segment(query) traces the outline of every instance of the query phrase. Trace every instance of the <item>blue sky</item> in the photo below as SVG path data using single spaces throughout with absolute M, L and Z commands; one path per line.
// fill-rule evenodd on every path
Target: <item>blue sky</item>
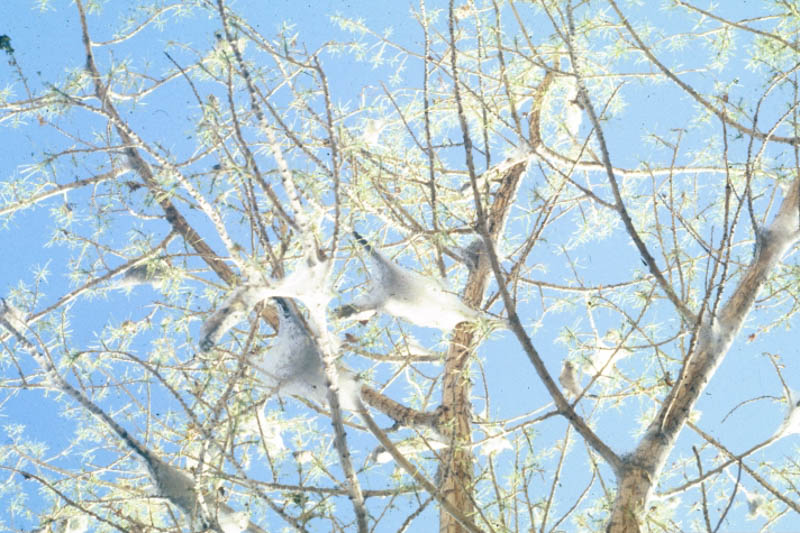
M 699 402 L 702 426 L 737 452 L 769 436 L 783 418 L 782 408 L 767 398 L 744 405 L 722 424 L 721 420 L 737 403 L 764 395 L 779 396 L 782 389 L 763 352 L 783 353 L 787 378 L 798 375 L 796 337 L 781 327 L 748 343 L 745 329 Z M 54 2 L 55 11 L 38 12 L 27 0 L 5 0 L 0 6 L 0 34 L 10 34 L 16 55 L 36 93 L 84 64 L 76 11 L 67 1 Z M 282 21 L 292 25 L 310 50 L 331 39 L 349 40 L 355 38 L 339 30 L 326 15 L 336 13 L 361 18 L 379 33 L 391 27 L 393 39 L 420 49 L 422 32 L 409 15 L 412 5 L 402 2 L 238 2 L 251 24 L 268 36 L 278 30 Z M 51 303 L 68 285 L 64 264 L 69 253 L 57 247 L 43 247 L 54 228 L 47 211 L 64 203 L 59 197 L 40 207 L 13 215 L 0 234 L 0 249 L 7 250 L 7 259 L 0 262 L 0 288 L 6 295 L 20 282 L 34 284 L 33 270 L 38 265 L 49 269 L 39 308 Z M 610 143 L 616 165 L 633 167 L 664 151 L 641 137 L 646 130 L 684 127 L 695 105 L 671 86 L 638 85 L 633 80 L 626 94 L 629 111 L 624 119 L 609 121 Z M 493 408 L 509 418 L 547 401 L 532 368 L 507 334 L 499 333 L 489 352 L 484 354 Z M 76 303 L 72 334 L 74 344 L 94 344 L 104 323 L 143 317 L 149 312 L 150 289 Z M 323 57 L 336 101 L 355 109 L 364 98 L 375 98 L 394 71 L 390 65 L 376 68 L 346 56 Z M 73 422 L 52 412 L 52 403 L 37 391 L 24 391 L 8 403 L 1 414 L 10 423 L 25 422 L 29 437 L 49 443 L 55 450 L 67 442 Z M 59 136 L 50 130 L 32 124 L 0 129 L 0 181 L 14 178 Z M 608 240 L 582 248 L 581 273 L 592 283 L 613 283 L 621 273 L 641 267 L 638 256 L 621 232 L 615 232 Z M 137 128 L 144 136 L 157 139 L 167 123 L 170 129 L 190 136 L 192 124 L 184 119 L 181 106 L 194 105 L 183 92 L 177 91 L 168 99 L 160 100 L 157 106 L 144 105 L 133 117 Z M 173 42 L 189 43 L 199 49 L 208 49 L 218 28 L 216 20 L 192 19 L 192 23 L 152 33 L 147 55 L 135 59 L 169 67 L 161 52 Z M 552 374 L 557 377 L 566 349 L 552 335 L 575 319 L 566 313 L 549 315 L 533 338 Z M 612 410 L 597 419 L 598 432 L 619 452 L 632 446 L 633 415 Z M 107 2 L 102 17 L 91 20 L 95 40 L 108 39 L 129 5 L 124 2 Z M 575 460 L 562 475 L 566 493 L 579 490 L 588 477 L 585 461 Z M 664 31 L 691 30 L 692 24 L 661 10 L 651 15 Z M 541 441 L 550 443 L 564 436 L 564 421 L 555 419 L 539 427 Z M 552 269 L 564 267 L 559 249 L 544 249 L 536 260 Z M 685 144 L 699 148 L 707 141 L 708 130 L 689 127 Z M 793 455 L 797 438 L 786 438 L 769 449 L 779 457 Z M 674 57 L 689 70 L 704 58 L 677 48 Z M 749 527 L 755 523 L 743 521 L 746 510 L 738 506 L 729 516 L 731 527 Z M 742 85 L 752 84 L 753 94 L 759 88 L 758 75 L 742 69 Z M 192 144 L 181 142 L 180 135 L 170 135 L 171 150 L 190 152 Z M 793 515 L 780 522 L 781 527 L 800 529 L 800 521 Z M 707 90 L 713 79 L 698 74 L 691 82 Z M 598 329 L 602 332 L 616 326 L 598 315 Z M 136 57 L 138 42 L 119 50 Z M 4 65 L 0 79 L 15 79 L 12 70 Z M 663 101 L 685 102 L 685 109 L 662 105 Z M 625 362 L 623 368 L 634 373 L 639 362 Z M 78 123 L 76 129 L 86 135 L 92 126 Z M 694 442 L 695 437 L 685 430 L 681 441 Z M 14 99 L 23 97 L 22 88 L 16 83 Z M 444 2 L 431 2 L 427 8 L 446 7 Z M 781 111 L 767 108 L 764 117 Z M 429 510 L 425 519 L 435 520 L 435 514 Z M 421 339 L 434 343 L 435 334 Z M 122 243 L 128 235 L 113 235 Z M 74 203 L 85 196 L 69 196 Z M 631 72 L 640 67 L 631 60 Z

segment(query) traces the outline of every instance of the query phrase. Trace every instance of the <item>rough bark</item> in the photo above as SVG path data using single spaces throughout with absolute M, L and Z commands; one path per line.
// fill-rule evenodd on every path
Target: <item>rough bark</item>
M 734 339 L 748 315 L 757 294 L 781 258 L 800 237 L 800 180 L 796 179 L 788 191 L 773 221 L 768 228 L 760 230 L 757 247 L 753 261 L 716 317 L 703 317 L 703 323 L 699 326 L 693 343 L 695 347 L 686 357 L 682 373 L 637 447 L 617 474 L 618 492 L 607 531 L 615 533 L 638 532 L 651 492 L 680 433 L 700 395 L 727 353 Z
M 445 499 L 465 516 L 472 516 L 474 511 L 471 496 L 473 482 L 471 420 L 469 361 L 473 346 L 473 327 L 462 323 L 455 331 L 445 362 L 442 402 L 443 409 L 442 428 L 449 440 L 450 446 L 443 455 L 443 460 L 440 466 L 440 491 Z M 466 530 L 443 508 L 440 517 L 440 533 L 460 533 Z
M 102 77 L 96 66 L 84 9 L 81 4 L 78 4 L 86 57 L 86 67 L 93 79 L 95 95 L 126 148 L 125 153 L 133 169 L 141 178 L 146 186 L 157 200 L 164 213 L 165 218 L 175 232 L 181 235 L 185 241 L 221 279 L 231 286 L 236 286 L 239 282 L 238 277 L 223 259 L 214 251 L 191 225 L 162 190 L 151 168 L 139 151 L 135 135 L 128 127 L 107 95 L 107 89 L 103 84 Z M 278 320 L 276 310 L 271 306 L 263 306 L 261 314 L 270 325 L 277 327 Z
M 474 513 L 474 502 L 471 496 L 473 480 L 473 459 L 471 449 L 471 414 L 469 368 L 470 355 L 475 348 L 474 328 L 461 324 L 455 331 L 446 357 L 441 409 L 441 423 L 450 439 L 450 446 L 443 455 L 439 478 L 439 488 L 447 502 L 453 505 L 464 516 L 471 517 Z M 451 66 L 455 82 L 454 90 L 464 142 L 466 161 L 475 198 L 477 215 L 486 219 L 478 221 L 478 225 L 483 227 L 484 236 L 495 242 L 502 235 L 513 200 L 516 196 L 521 178 L 527 168 L 528 159 L 511 164 L 501 175 L 500 182 L 486 213 L 483 208 L 477 187 L 477 177 L 472 156 L 472 144 L 460 96 L 456 58 L 454 53 L 451 57 Z M 480 253 L 476 265 L 471 272 L 465 288 L 464 301 L 475 308 L 480 305 L 492 270 L 487 253 Z M 535 92 L 529 119 L 529 145 L 533 152 L 541 143 L 541 111 L 544 98 L 554 78 L 552 72 L 547 72 Z M 452 514 L 447 512 L 443 507 L 440 512 L 440 533 L 461 533 L 465 530 Z M 455 50 L 453 4 L 451 0 L 449 21 L 451 42 Z
M 469 377 L 469 364 L 470 356 L 476 348 L 474 324 L 462 323 L 454 331 L 445 361 L 440 423 L 443 432 L 450 440 L 450 446 L 444 454 L 439 476 L 440 482 L 439 488 L 445 499 L 466 516 L 471 517 L 474 512 L 474 504 L 472 499 L 473 467 L 471 424 L 471 383 Z M 501 234 L 522 175 L 528 163 L 518 163 L 507 170 L 495 195 L 487 216 L 492 238 L 495 239 Z M 477 267 L 471 271 L 465 288 L 464 299 L 469 306 L 477 307 L 481 304 L 491 272 L 486 254 L 480 254 Z M 440 533 L 461 533 L 467 530 L 443 508 L 440 513 Z

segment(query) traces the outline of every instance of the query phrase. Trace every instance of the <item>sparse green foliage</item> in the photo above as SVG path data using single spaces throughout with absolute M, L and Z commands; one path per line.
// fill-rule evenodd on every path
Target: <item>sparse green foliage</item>
M 381 28 L 367 13 L 328 13 L 329 35 L 308 34 L 303 22 L 278 24 L 245 5 L 199 0 L 171 5 L 148 1 L 119 13 L 111 3 L 76 0 L 74 7 L 41 1 L 31 17 L 57 16 L 67 28 L 49 43 L 75 38 L 80 47 L 58 65 L 38 64 L 23 37 L 0 35 L 0 49 L 12 59 L 0 101 L 0 121 L 8 154 L 0 188 L 3 261 L 15 266 L 0 303 L 0 416 L 7 417 L 0 449 L 0 528 L 19 531 L 371 531 L 605 531 L 798 529 L 800 505 L 793 432 L 778 433 L 798 370 L 793 337 L 800 305 L 796 245 L 800 232 L 798 5 L 785 1 L 708 8 L 677 0 L 654 12 L 649 2 L 535 0 L 420 3 L 403 19 Z M 296 398 L 261 363 L 277 353 L 280 326 L 296 329 L 306 367 L 292 369 L 324 380 Z M 419 326 L 436 295 L 472 308 L 451 332 Z M 400 279 L 417 279 L 429 305 L 376 292 Z M 571 365 L 580 390 L 561 390 L 559 374 Z M 218 336 L 207 334 L 214 316 L 221 317 Z M 321 286 L 319 302 L 303 291 Z

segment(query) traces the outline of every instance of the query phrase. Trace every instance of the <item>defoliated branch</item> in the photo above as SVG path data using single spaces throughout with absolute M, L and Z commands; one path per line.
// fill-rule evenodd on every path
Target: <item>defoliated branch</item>
M 484 533 L 470 518 L 465 516 L 449 502 L 429 480 L 413 465 L 402 454 L 369 414 L 365 406 L 359 402 L 358 412 L 368 428 L 378 440 L 387 452 L 388 451 L 396 462 L 421 486 L 432 495 L 443 508 L 457 521 L 467 530 L 473 533 Z
M 488 220 L 482 204 L 472 153 L 472 142 L 459 89 L 456 55 L 454 52 L 451 56 L 451 67 L 453 71 L 455 98 L 462 133 L 468 171 L 472 187 L 477 215 L 477 229 L 485 243 L 491 268 L 499 287 L 508 315 L 510 325 L 537 373 L 561 412 L 578 432 L 609 464 L 616 472 L 621 468 L 622 462 L 618 455 L 597 436 L 567 401 L 546 368 L 545 364 L 526 333 L 516 312 L 516 306 L 507 290 L 503 274 L 494 247 L 493 240 L 498 234 L 499 224 L 490 229 Z M 530 141 L 535 149 L 542 142 L 539 131 L 541 110 L 547 86 L 552 82 L 553 74 L 549 71 L 535 93 L 536 97 L 530 116 Z M 451 46 L 455 51 L 455 34 L 451 15 L 450 28 Z
M 633 28 L 614 0 L 607 0 L 617 14 L 623 25 L 628 31 L 636 43 L 639 50 L 666 76 L 704 107 L 719 118 L 743 134 L 763 140 L 767 139 L 777 142 L 796 146 L 800 141 L 799 137 L 769 136 L 762 132 L 747 127 L 732 119 L 724 109 L 719 109 L 689 85 L 683 81 L 663 64 L 643 41 Z
M 583 80 L 572 43 L 567 40 L 571 63 L 575 72 L 578 89 L 578 97 L 592 124 L 598 141 L 603 163 L 614 198 L 615 207 L 631 239 L 637 248 L 648 269 L 668 298 L 688 324 L 693 324 L 697 323 L 697 317 L 679 297 L 665 278 L 652 255 L 636 229 L 624 203 L 611 161 L 609 152 L 601 124 L 590 99 Z

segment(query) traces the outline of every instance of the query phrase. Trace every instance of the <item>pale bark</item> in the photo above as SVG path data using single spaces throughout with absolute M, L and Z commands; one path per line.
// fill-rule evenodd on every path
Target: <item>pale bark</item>
M 760 231 L 759 241 L 753 261 L 716 317 L 705 317 L 695 336 L 694 349 L 687 355 L 681 375 L 633 453 L 624 460 L 623 468 L 618 472 L 618 491 L 608 528 L 609 532 L 626 533 L 639 531 L 639 527 L 654 486 L 674 445 L 696 402 L 725 356 L 748 315 L 758 292 L 782 257 L 800 237 L 800 180 L 795 179 L 785 196 L 777 213 L 769 227 Z

